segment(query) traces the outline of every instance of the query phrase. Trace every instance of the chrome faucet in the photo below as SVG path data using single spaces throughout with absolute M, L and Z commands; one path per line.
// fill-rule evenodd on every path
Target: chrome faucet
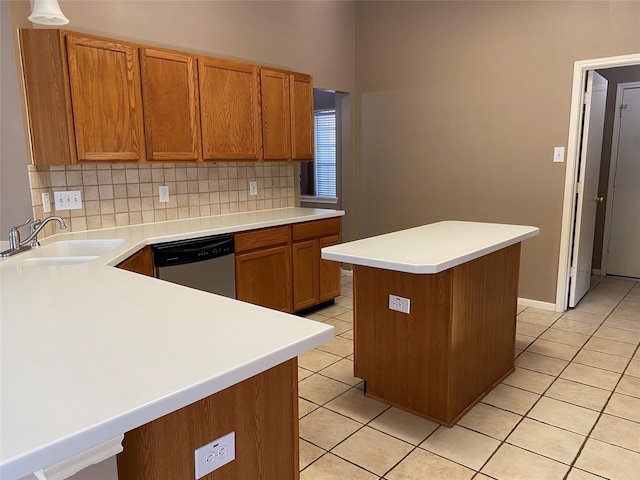
M 51 216 L 41 220 L 30 221 L 32 220 L 27 218 L 27 223 L 13 227 L 9 231 L 9 249 L 0 252 L 0 257 L 6 257 L 39 246 L 37 236 L 44 226 L 50 221 L 54 220 L 59 223 L 60 228 L 65 229 L 66 225 L 63 219 L 58 216 Z M 29 226 L 29 237 L 21 241 L 19 229 L 26 226 Z

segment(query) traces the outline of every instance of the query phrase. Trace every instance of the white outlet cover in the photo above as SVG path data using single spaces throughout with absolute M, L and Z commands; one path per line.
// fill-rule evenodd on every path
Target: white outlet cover
M 258 194 L 257 187 L 257 181 L 250 181 L 249 184 L 250 195 L 253 196 L 257 195 Z
M 47 213 L 51 212 L 51 205 L 50 196 L 48 192 L 42 192 L 41 196 L 42 200 L 43 208 L 43 213 Z
M 81 191 L 62 191 L 60 192 L 54 192 L 55 209 L 60 211 L 65 210 L 82 209 L 82 200 Z
M 410 313 L 410 299 L 394 295 L 389 295 L 389 309 L 403 313 L 408 314 Z
M 169 202 L 169 187 L 167 186 L 159 186 L 159 201 L 163 203 L 165 203 Z
M 195 476 L 196 480 L 219 468 L 235 459 L 235 431 L 230 433 L 211 442 L 195 450 Z

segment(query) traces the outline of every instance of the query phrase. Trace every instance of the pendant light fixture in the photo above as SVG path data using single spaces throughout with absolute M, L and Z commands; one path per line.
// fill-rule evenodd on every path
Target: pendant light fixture
M 69 21 L 64 15 L 61 10 L 57 0 L 34 0 L 31 14 L 28 18 L 32 23 L 46 25 L 64 25 L 69 23 Z

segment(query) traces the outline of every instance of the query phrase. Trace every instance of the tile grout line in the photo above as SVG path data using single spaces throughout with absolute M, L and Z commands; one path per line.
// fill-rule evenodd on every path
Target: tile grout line
M 420 446 L 425 441 L 433 435 L 441 428 L 445 428 L 440 425 L 421 441 L 414 445 L 402 439 L 374 427 L 369 424 L 388 411 L 391 407 L 386 408 L 381 412 L 363 424 L 352 418 L 339 412 L 336 412 L 326 407 L 325 405 L 339 397 L 345 394 L 352 389 L 361 390 L 355 385 L 351 385 L 321 373 L 320 372 L 342 360 L 346 359 L 352 361 L 352 360 L 348 358 L 351 354 L 343 357 L 317 371 L 311 371 L 312 375 L 315 374 L 325 377 L 351 387 L 344 392 L 329 400 L 322 405 L 318 406 L 318 408 L 324 408 L 330 411 L 338 414 L 353 421 L 360 423 L 361 425 L 357 430 L 353 432 L 338 443 L 328 450 L 318 446 L 324 453 L 319 457 L 306 466 L 303 470 L 310 466 L 328 453 L 336 456 L 355 466 L 368 472 L 371 472 L 365 468 L 334 453 L 334 449 L 361 430 L 366 426 L 383 434 L 408 444 L 412 446 L 411 450 L 407 453 L 391 467 L 381 476 L 372 471 L 371 473 L 381 479 L 383 478 L 405 460 L 405 459 L 419 448 L 445 460 L 461 466 L 468 469 L 469 467 L 454 461 L 448 458 L 443 457 Z M 551 375 L 524 367 L 517 367 L 542 375 L 546 375 L 553 378 L 553 381 L 539 394 L 514 385 L 504 384 L 513 388 L 538 395 L 538 399 L 533 404 L 523 415 L 517 414 L 521 418 L 514 426 L 500 443 L 490 456 L 488 460 L 478 469 L 469 469 L 476 472 L 471 477 L 474 478 L 481 474 L 481 471 L 501 447 L 506 443 L 512 445 L 506 441 L 513 433 L 517 427 L 521 424 L 525 417 L 533 421 L 538 421 L 527 416 L 545 395 L 571 364 L 575 363 L 579 365 L 584 365 L 574 361 L 580 352 L 582 352 L 586 344 L 593 338 L 602 338 L 606 340 L 617 341 L 619 340 L 608 339 L 605 337 L 595 337 L 595 335 L 610 317 L 615 309 L 619 307 L 622 302 L 627 298 L 634 287 L 631 287 L 615 305 L 608 314 L 604 315 L 604 319 L 597 324 L 593 332 L 589 335 L 582 334 L 581 332 L 576 332 L 555 327 L 560 330 L 572 333 L 577 333 L 588 337 L 582 345 L 578 349 L 576 353 L 569 359 L 567 364 L 556 375 Z M 565 475 L 565 479 L 575 466 L 575 463 L 579 457 L 586 443 L 591 436 L 592 433 L 601 418 L 604 414 L 604 411 L 627 371 L 630 365 L 638 351 L 638 345 L 637 343 L 633 354 L 627 360 L 625 367 L 622 372 L 617 372 L 594 366 L 585 364 L 584 366 L 597 369 L 606 372 L 620 374 L 615 386 L 613 386 L 606 401 L 600 409 L 601 410 L 596 410 L 571 403 L 563 400 L 553 399 L 573 406 L 577 406 L 589 410 L 598 412 L 598 416 L 588 433 L 584 435 L 584 439 L 578 452 L 574 455 L 573 460 L 569 465 L 536 452 L 534 452 L 522 447 L 514 446 L 524 450 L 559 463 L 563 465 L 568 465 L 569 469 Z M 588 324 L 591 322 L 582 322 L 579 320 L 564 318 L 565 312 L 559 317 L 555 318 L 553 322 L 544 329 L 540 334 L 535 337 L 534 341 L 529 343 L 526 348 L 521 351 L 516 357 L 517 358 L 522 353 L 526 351 L 549 358 L 557 359 L 558 358 L 536 352 L 532 352 L 528 350 L 531 345 L 549 330 L 561 319 Z M 463 426 L 460 427 L 487 437 L 496 440 L 496 438 L 482 432 L 478 432 L 472 428 Z M 539 422 L 574 434 L 578 433 L 555 425 L 548 424 L 545 422 Z M 576 381 L 579 384 L 588 386 L 592 388 L 597 388 L 605 391 L 609 389 L 602 389 L 602 388 Z M 608 352 L 602 352 L 595 350 L 585 349 L 587 350 L 618 357 L 618 355 L 611 354 Z M 630 451 L 634 453 L 639 453 L 632 450 L 612 444 L 604 442 L 615 447 Z M 550 340 L 542 339 L 544 340 L 563 345 L 573 346 L 572 345 Z M 495 408 L 512 413 L 511 411 L 503 408 L 490 405 Z M 518 316 L 528 310 L 528 306 L 516 315 Z M 612 416 L 633 422 L 634 421 L 623 417 Z M 335 336 L 337 337 L 354 329 L 353 328 Z M 634 398 L 633 396 L 622 393 L 618 395 L 628 396 Z M 325 352 L 322 350 L 318 350 L 324 353 L 336 354 L 330 352 Z M 327 319 L 335 319 L 335 317 L 327 317 Z M 305 439 L 304 440 L 315 446 L 317 446 Z M 317 405 L 314 401 L 310 403 Z M 585 472 L 587 470 L 578 469 Z M 587 472 L 597 476 L 597 475 L 587 471 Z M 352 339 L 344 338 L 348 340 L 354 340 Z M 570 381 L 575 381 L 568 379 L 564 379 Z M 610 327 L 614 329 L 618 327 Z M 626 329 L 618 329 L 622 331 Z M 623 344 L 627 342 L 619 342 Z M 546 397 L 550 399 L 554 397 Z M 300 367 L 306 370 L 304 367 Z M 568 360 L 560 359 L 566 361 Z

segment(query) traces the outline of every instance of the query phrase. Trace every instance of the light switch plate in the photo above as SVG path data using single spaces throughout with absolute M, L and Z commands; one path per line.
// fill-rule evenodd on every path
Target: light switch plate
M 553 160 L 554 163 L 560 163 L 564 162 L 564 158 L 565 148 L 563 147 L 554 147 L 554 151 Z
M 195 476 L 196 480 L 219 468 L 235 459 L 235 431 L 230 433 L 211 442 L 195 450 Z

